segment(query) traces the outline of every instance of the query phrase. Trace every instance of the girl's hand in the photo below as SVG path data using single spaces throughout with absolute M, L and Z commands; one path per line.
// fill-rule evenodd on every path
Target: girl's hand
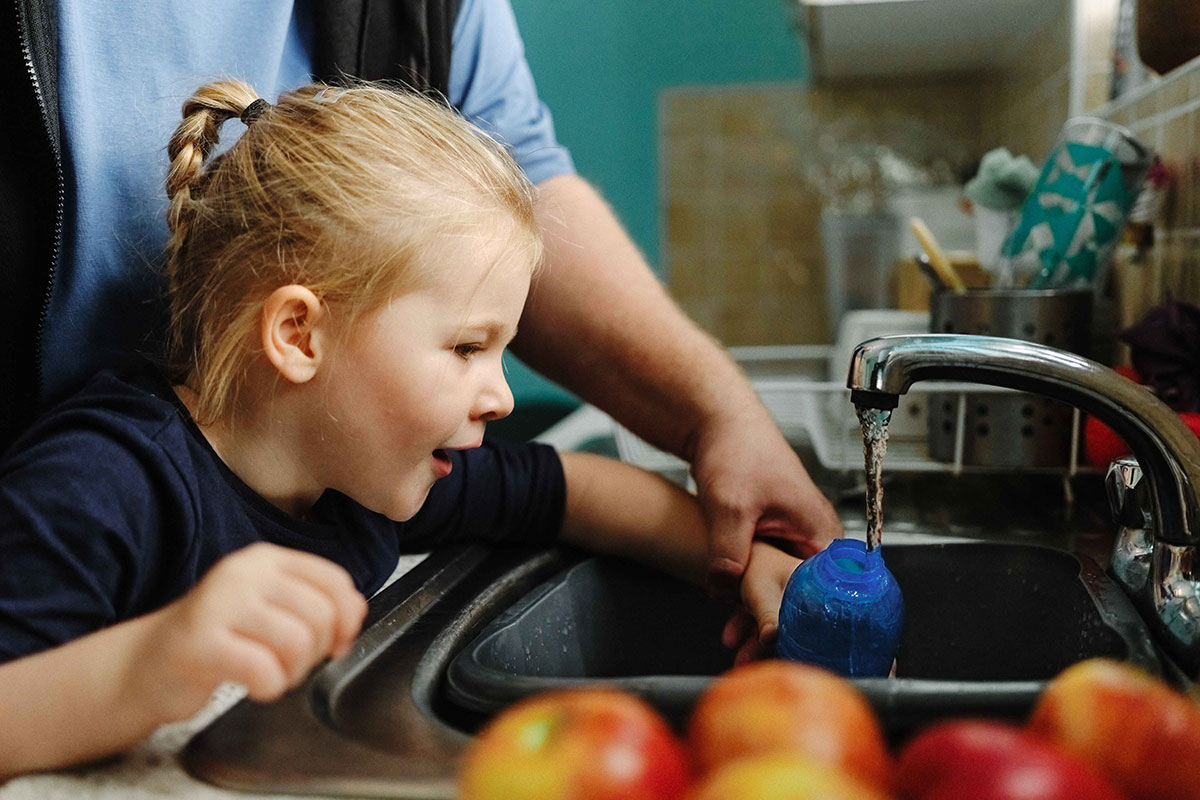
M 184 719 L 200 710 L 220 683 L 231 680 L 245 686 L 251 699 L 263 702 L 274 700 L 298 684 L 323 658 L 345 655 L 357 635 L 366 611 L 365 599 L 356 590 L 348 573 L 335 563 L 309 553 L 260 542 L 220 559 L 188 594 L 150 616 L 156 618 L 130 663 L 130 698 L 135 702 L 153 704 L 164 722 Z
M 778 626 L 778 615 L 787 581 L 801 560 L 790 555 L 764 542 L 754 541 L 751 547 L 750 560 L 741 581 L 740 590 L 741 605 L 737 607 L 723 630 L 722 641 L 725 646 L 737 650 L 734 665 L 740 665 L 771 653 Z

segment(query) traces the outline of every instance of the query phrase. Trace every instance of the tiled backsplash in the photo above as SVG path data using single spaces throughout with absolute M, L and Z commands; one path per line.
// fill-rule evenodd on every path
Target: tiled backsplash
M 788 137 L 789 117 L 802 113 L 803 95 L 799 88 L 776 87 L 737 91 L 673 91 L 664 96 L 660 108 L 661 193 L 665 226 L 660 251 L 669 268 L 671 292 L 696 321 L 728 345 L 817 341 L 825 323 L 821 304 L 808 301 L 822 292 L 818 239 L 814 227 L 820 213 L 820 198 L 805 188 L 800 154 Z
M 1048 24 L 1015 41 L 1004 67 L 993 74 L 982 78 L 979 87 L 982 104 L 983 125 L 980 144 L 983 152 L 1002 145 L 1015 154 L 1024 154 L 1038 164 L 1049 150 L 1068 115 L 1070 99 L 1072 21 L 1069 4 L 1064 3 L 1060 14 Z
M 668 267 L 670 291 L 690 315 L 727 345 L 828 342 L 823 251 L 819 231 L 821 211 L 831 200 L 829 186 L 841 185 L 840 201 L 861 203 L 870 194 L 868 178 L 844 175 L 829 154 L 854 154 L 857 166 L 880 156 L 882 147 L 927 170 L 946 172 L 949 161 L 966 161 L 976 152 L 980 138 L 980 95 L 974 86 L 951 81 L 867 84 L 814 89 L 799 84 L 720 89 L 678 89 L 665 94 L 660 101 L 661 194 L 665 224 L 661 251 Z
M 1172 176 L 1156 242 L 1135 280 L 1143 295 L 1134 303 L 1125 297 L 1126 316 L 1160 301 L 1167 294 L 1200 304 L 1200 58 L 1106 105 L 1116 0 L 1090 0 L 1072 10 L 1066 4 L 1059 19 L 1013 43 L 1008 66 L 992 75 L 862 82 L 811 87 L 802 84 L 671 90 L 660 98 L 660 178 L 663 226 L 661 248 L 672 294 L 699 323 L 727 345 L 812 343 L 831 340 L 825 300 L 825 269 L 819 229 L 821 212 L 829 201 L 830 172 L 822 169 L 831 149 L 872 144 L 927 168 L 936 161 L 963 164 L 1000 145 L 1041 163 L 1072 107 L 1125 124 L 1161 156 Z

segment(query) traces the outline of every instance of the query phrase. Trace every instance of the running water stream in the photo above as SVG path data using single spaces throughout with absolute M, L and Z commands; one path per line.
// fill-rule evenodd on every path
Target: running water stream
M 877 409 L 857 406 L 857 413 L 862 432 L 866 478 L 867 550 L 872 551 L 881 545 L 883 521 L 882 513 L 883 493 L 882 471 L 883 460 L 887 445 L 888 427 L 892 411 L 888 409 Z

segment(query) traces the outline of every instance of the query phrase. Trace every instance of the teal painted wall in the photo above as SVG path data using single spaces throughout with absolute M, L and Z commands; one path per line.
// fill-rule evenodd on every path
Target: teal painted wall
M 805 78 L 804 51 L 792 26 L 793 4 L 788 0 L 511 0 L 540 95 L 552 111 L 559 140 L 571 150 L 580 174 L 600 189 L 654 268 L 659 269 L 656 106 L 659 93 L 668 87 L 794 81 Z M 514 361 L 509 377 L 518 402 L 568 400 L 569 396 Z

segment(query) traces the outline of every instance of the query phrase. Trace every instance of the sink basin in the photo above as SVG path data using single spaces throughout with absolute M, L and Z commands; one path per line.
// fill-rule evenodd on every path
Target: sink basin
M 717 637 L 729 609 L 691 586 L 638 566 L 563 549 L 493 549 L 478 545 L 435 553 L 371 601 L 367 625 L 349 655 L 316 670 L 302 686 L 270 706 L 241 702 L 194 738 L 184 752 L 184 766 L 197 777 L 235 789 L 332 795 L 422 798 L 452 798 L 456 763 L 472 732 L 503 705 L 542 689 L 604 680 L 639 693 L 680 722 L 709 680 L 731 664 Z M 1071 662 L 1096 654 L 1126 659 L 1157 672 L 1162 666 L 1140 621 L 1125 597 L 1092 561 L 1055 549 L 1025 544 L 949 541 L 937 536 L 889 535 L 884 556 L 905 592 L 908 620 L 895 679 L 857 680 L 894 738 L 930 719 L 967 713 L 1020 717 L 1046 679 Z
M 856 679 L 893 737 L 944 716 L 971 714 L 1018 718 L 1027 712 L 1044 682 L 1072 663 L 1095 655 L 1126 659 L 1158 673 L 1160 664 L 1139 617 L 1123 594 L 1093 562 L 1050 548 L 1021 544 L 943 543 L 885 545 L 884 558 L 903 590 L 907 615 L 894 679 Z M 590 557 L 547 580 L 490 624 L 448 667 L 447 695 L 456 705 L 489 714 L 531 693 L 600 679 L 638 693 L 681 722 L 710 678 L 731 667 L 731 655 L 718 640 L 729 608 L 706 597 L 700 589 L 627 562 Z

